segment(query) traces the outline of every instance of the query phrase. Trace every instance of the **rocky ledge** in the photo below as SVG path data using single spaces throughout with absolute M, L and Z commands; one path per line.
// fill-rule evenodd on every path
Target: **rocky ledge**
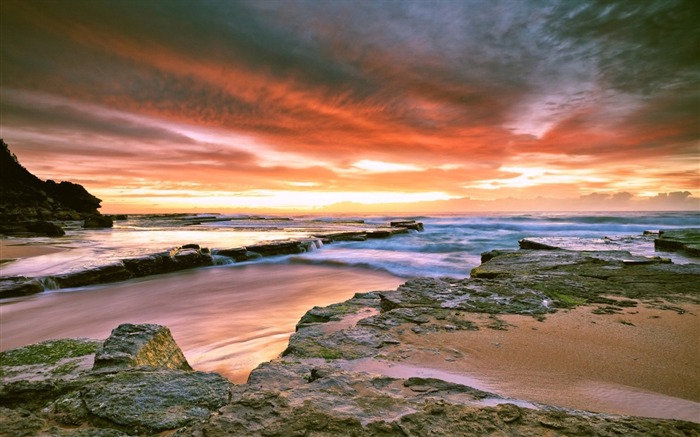
M 361 229 L 327 232 L 313 232 L 311 238 L 263 242 L 243 247 L 216 249 L 211 250 L 194 243 L 185 244 L 165 251 L 134 258 L 122 259 L 108 265 L 57 275 L 31 278 L 19 276 L 0 277 L 0 299 L 15 297 L 39 293 L 47 289 L 61 289 L 116 282 L 125 280 L 201 267 L 240 262 L 253 261 L 260 258 L 305 253 L 336 241 L 362 241 L 374 238 L 388 238 L 395 235 L 408 233 L 410 229 L 423 230 L 423 223 L 412 221 L 403 221 L 384 226 L 374 227 L 367 225 Z
M 83 339 L 50 341 L 1 353 L 0 427 L 5 435 L 106 436 L 142 435 L 195 436 L 245 435 L 250 436 L 422 436 L 426 435 L 471 436 L 517 435 L 522 436 L 699 436 L 700 424 L 683 421 L 613 415 L 571 410 L 507 398 L 452 381 L 416 375 L 398 378 L 381 372 L 382 363 L 405 361 L 408 341 L 415 336 L 451 335 L 462 330 L 505 329 L 499 315 L 515 313 L 542 319 L 561 309 L 581 306 L 599 314 L 613 314 L 634 306 L 650 306 L 660 310 L 679 311 L 679 304 L 700 302 L 697 286 L 700 281 L 700 264 L 676 265 L 663 258 L 641 258 L 625 252 L 577 252 L 551 248 L 488 252 L 469 280 L 414 278 L 395 290 L 358 294 L 346 302 L 310 309 L 301 319 L 282 356 L 253 370 L 246 384 L 236 386 L 217 374 L 192 371 L 166 328 L 155 325 L 122 325 L 104 342 Z

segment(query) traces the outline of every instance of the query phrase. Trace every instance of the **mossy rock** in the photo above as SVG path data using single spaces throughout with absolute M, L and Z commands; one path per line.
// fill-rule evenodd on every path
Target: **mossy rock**
M 98 340 L 86 339 L 60 339 L 56 340 L 50 340 L 15 349 L 0 352 L 0 367 L 33 365 L 46 364 L 55 364 L 59 361 L 66 358 L 74 358 L 94 354 L 101 347 L 102 342 Z

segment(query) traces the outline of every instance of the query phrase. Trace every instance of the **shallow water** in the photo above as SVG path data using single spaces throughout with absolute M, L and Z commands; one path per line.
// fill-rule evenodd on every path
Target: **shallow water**
M 304 313 L 315 305 L 323 306 L 349 299 L 357 292 L 394 289 L 404 281 L 386 273 L 318 266 L 288 266 L 248 265 L 201 269 L 102 286 L 48 293 L 4 301 L 0 305 L 0 349 L 4 350 L 53 338 L 80 337 L 104 339 L 119 323 L 155 323 L 168 326 L 192 366 L 197 370 L 221 372 L 235 382 L 244 382 L 249 372 L 260 363 L 276 357 L 283 351 L 296 324 Z
M 414 219 L 425 223 L 425 231 L 397 235 L 388 239 L 373 239 L 362 242 L 337 242 L 304 254 L 263 259 L 264 263 L 348 266 L 385 271 L 399 277 L 431 276 L 468 277 L 471 269 L 480 264 L 480 253 L 495 249 L 518 249 L 518 240 L 530 237 L 545 238 L 557 246 L 573 249 L 602 250 L 626 250 L 638 255 L 659 255 L 672 258 L 677 263 L 698 262 L 686 258 L 680 253 L 654 252 L 653 235 L 641 235 L 647 230 L 671 229 L 687 227 L 700 227 L 700 212 L 656 212 L 658 213 L 578 214 L 566 213 L 420 216 L 412 217 L 347 217 L 338 219 L 307 216 L 286 219 L 245 220 L 235 216 L 152 217 L 148 216 L 135 216 L 126 221 L 116 221 L 114 229 L 98 230 L 69 230 L 65 237 L 25 239 L 9 238 L 4 240 L 5 244 L 44 244 L 68 250 L 0 265 L 0 276 L 47 276 L 104 265 L 125 258 L 160 252 L 185 244 L 194 243 L 214 249 L 238 247 L 264 241 L 306 237 L 321 230 L 354 230 L 388 223 L 400 219 Z

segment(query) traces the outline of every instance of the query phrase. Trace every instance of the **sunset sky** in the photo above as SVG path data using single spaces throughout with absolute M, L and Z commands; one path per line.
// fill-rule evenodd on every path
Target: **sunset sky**
M 678 1 L 368 0 L 186 1 L 53 1 L 1 0 L 0 134 L 26 168 L 42 179 L 67 180 L 81 184 L 102 200 L 103 212 L 234 211 L 243 208 L 316 208 L 335 204 L 328 211 L 405 210 L 427 211 L 529 209 L 700 209 L 700 1 Z

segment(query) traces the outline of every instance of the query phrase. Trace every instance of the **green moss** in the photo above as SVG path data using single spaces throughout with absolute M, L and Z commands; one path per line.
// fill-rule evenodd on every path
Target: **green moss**
M 56 364 L 60 359 L 78 357 L 95 353 L 100 347 L 102 342 L 89 340 L 62 339 L 60 340 L 52 340 L 27 346 L 21 348 L 0 352 L 0 366 L 13 366 L 43 364 Z
M 319 356 L 322 358 L 329 360 L 339 359 L 343 356 L 342 355 L 341 351 L 332 349 L 325 348 L 321 348 L 318 352 Z
M 569 308 L 584 304 L 587 302 L 586 299 L 576 296 L 566 294 L 554 291 L 548 291 L 548 294 L 551 298 L 556 300 L 560 305 L 564 307 Z
M 60 365 L 51 370 L 52 374 L 57 376 L 62 375 L 66 375 L 71 373 L 79 367 L 79 363 L 72 361 Z

